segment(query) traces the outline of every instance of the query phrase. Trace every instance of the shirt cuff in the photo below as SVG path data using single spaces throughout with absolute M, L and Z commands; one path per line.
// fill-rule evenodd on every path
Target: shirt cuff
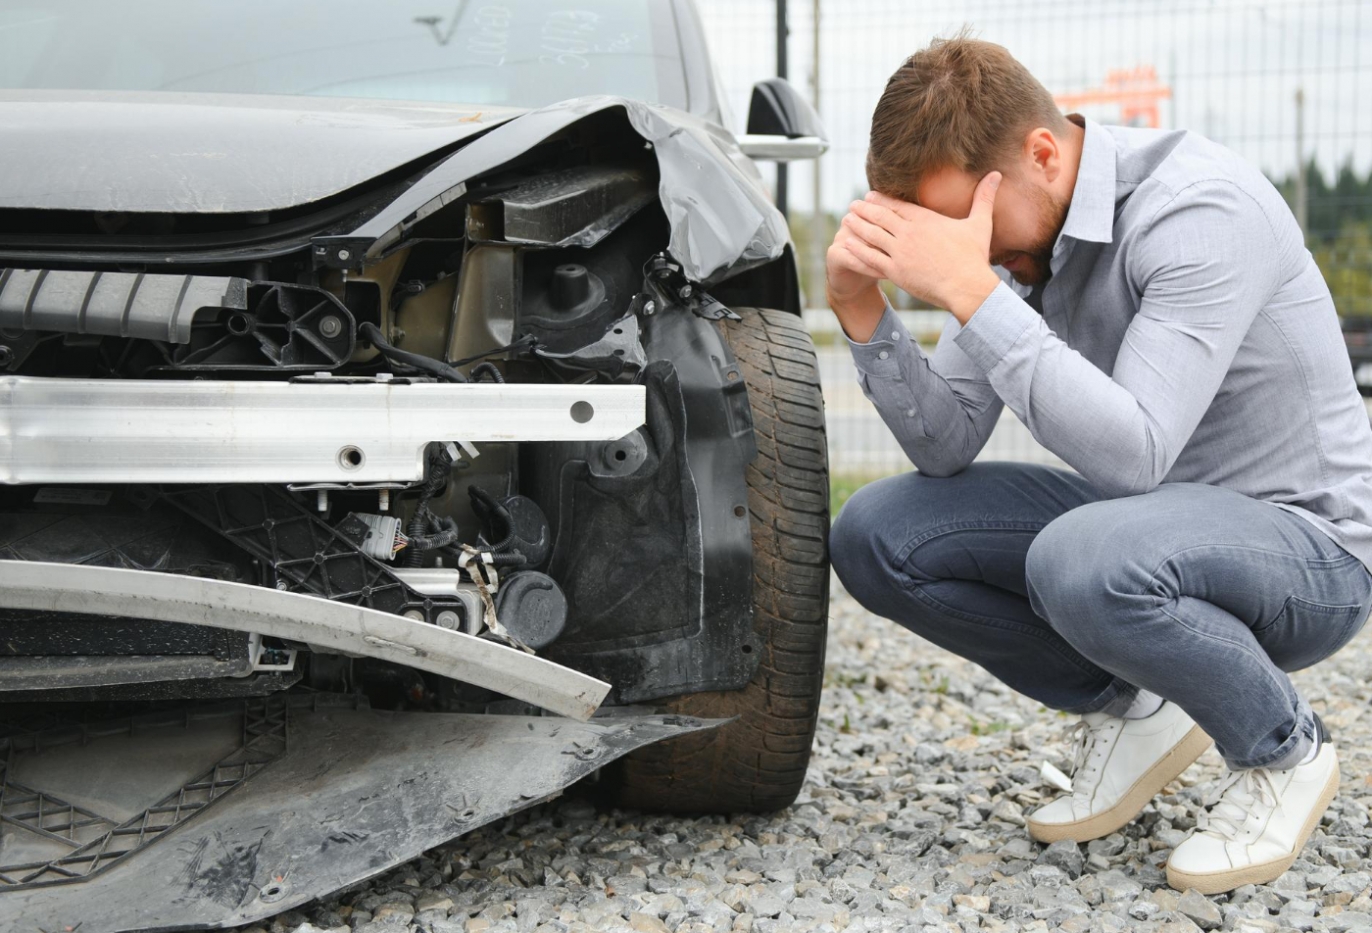
M 956 345 L 986 373 L 994 368 L 1020 340 L 1028 329 L 1036 325 L 1042 318 L 1003 280 L 987 297 L 954 337 Z
M 855 365 L 860 372 L 883 376 L 899 375 L 900 371 L 898 357 L 901 350 L 908 350 L 912 339 L 908 331 L 889 301 L 884 295 L 885 309 L 870 340 L 866 342 L 853 341 L 840 326 L 840 331 L 849 345 Z

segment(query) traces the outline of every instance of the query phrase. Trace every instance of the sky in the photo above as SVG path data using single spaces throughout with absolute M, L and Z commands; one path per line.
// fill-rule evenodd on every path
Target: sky
M 1151 67 L 1169 96 L 1158 101 L 1159 126 L 1196 130 L 1232 148 L 1275 177 L 1290 173 L 1297 161 L 1297 89 L 1304 96 L 1302 152 L 1330 171 L 1350 158 L 1361 175 L 1372 167 L 1372 0 L 1038 0 L 1034 4 L 1014 0 L 819 0 L 820 71 L 819 108 L 833 147 L 821 161 L 821 201 L 828 210 L 841 213 L 848 201 L 866 191 L 863 167 L 871 112 L 887 79 L 903 60 L 931 39 L 969 25 L 975 36 L 1004 45 L 1057 95 L 1101 88 L 1112 70 Z M 738 130 L 742 132 L 752 83 L 775 73 L 775 0 L 696 0 Z M 814 0 L 790 0 L 790 80 L 812 98 Z M 791 206 L 807 212 L 813 203 L 812 166 L 801 164 L 791 167 Z M 1117 102 L 1075 107 L 1100 122 L 1123 122 Z

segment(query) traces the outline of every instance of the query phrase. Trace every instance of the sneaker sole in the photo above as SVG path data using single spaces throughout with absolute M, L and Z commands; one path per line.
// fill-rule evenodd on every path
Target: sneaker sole
M 1337 762 L 1321 794 L 1319 800 L 1305 824 L 1293 851 L 1288 855 L 1275 860 L 1218 872 L 1194 873 L 1176 870 L 1169 864 L 1166 871 L 1168 884 L 1178 892 L 1193 888 L 1205 896 L 1228 892 L 1245 884 L 1264 884 L 1275 880 L 1289 869 L 1303 849 L 1322 816 L 1337 795 L 1340 783 L 1340 772 Z
M 1031 838 L 1043 843 L 1071 840 L 1081 843 L 1109 835 L 1132 821 L 1153 797 L 1200 757 L 1212 744 L 1211 738 L 1198 726 L 1193 726 L 1188 733 L 1135 782 L 1115 806 L 1096 815 L 1070 823 L 1039 823 L 1030 818 L 1025 821 Z

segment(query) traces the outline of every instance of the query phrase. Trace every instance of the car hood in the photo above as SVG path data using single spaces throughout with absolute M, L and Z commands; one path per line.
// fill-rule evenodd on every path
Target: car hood
M 0 91 L 0 208 L 165 213 L 245 213 L 277 210 L 316 202 L 452 145 L 523 113 L 517 109 L 431 103 L 332 98 L 143 92 Z

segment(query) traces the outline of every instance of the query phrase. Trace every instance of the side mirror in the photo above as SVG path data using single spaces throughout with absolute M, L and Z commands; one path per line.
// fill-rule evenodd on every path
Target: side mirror
M 785 162 L 819 158 L 829 147 L 827 136 L 819 116 L 811 105 L 789 82 L 782 78 L 769 78 L 754 85 L 748 117 L 747 133 L 738 139 L 742 151 L 751 158 Z

